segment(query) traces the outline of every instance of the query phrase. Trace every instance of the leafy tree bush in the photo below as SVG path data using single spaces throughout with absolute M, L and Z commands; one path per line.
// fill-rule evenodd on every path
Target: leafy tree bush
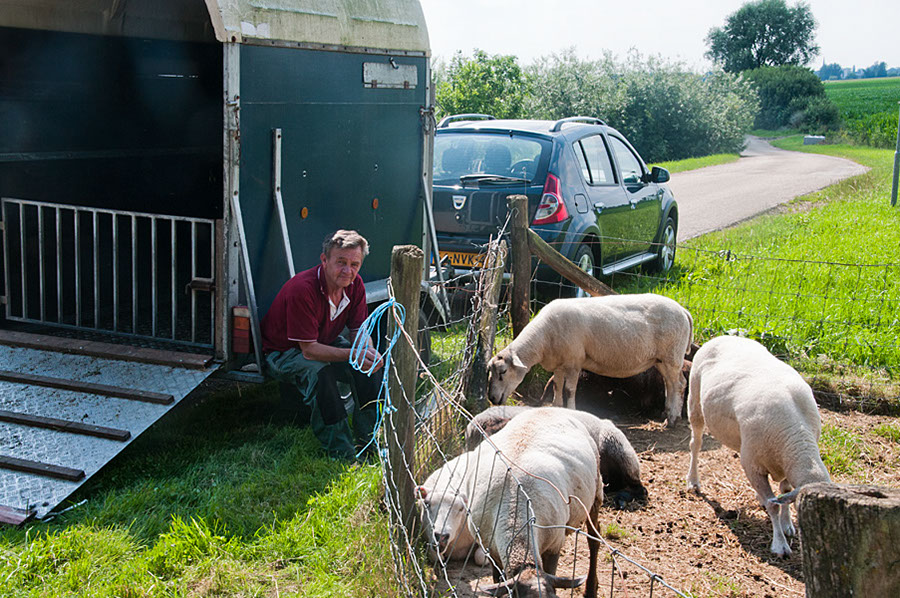
M 726 72 L 738 72 L 763 66 L 804 65 L 819 53 L 819 48 L 814 42 L 816 23 L 808 4 L 801 2 L 794 7 L 788 7 L 784 0 L 756 0 L 747 3 L 727 17 L 724 27 L 711 29 L 706 39 L 709 49 L 706 56 L 723 67 Z
M 745 71 L 742 75 L 752 84 L 759 94 L 760 109 L 755 122 L 755 127 L 763 129 L 776 129 L 788 126 L 803 126 L 812 127 L 818 132 L 837 127 L 840 121 L 838 110 L 825 94 L 825 88 L 818 76 L 808 68 L 796 66 L 781 66 L 779 67 L 766 67 Z
M 533 92 L 527 104 L 527 113 L 534 118 L 556 119 L 576 115 L 597 116 L 624 134 L 647 161 L 654 162 L 738 151 L 742 148 L 744 134 L 750 127 L 758 106 L 755 94 L 748 84 L 729 74 L 719 71 L 705 75 L 690 72 L 682 64 L 665 62 L 657 58 L 644 58 L 633 52 L 624 63 L 617 63 L 609 54 L 598 60 L 579 60 L 572 49 L 562 53 L 541 58 L 527 70 L 533 83 Z
M 527 78 L 514 55 L 491 55 L 476 49 L 471 58 L 465 56 L 460 52 L 456 53 L 446 68 L 442 65 L 437 65 L 434 72 L 437 113 L 439 118 L 445 115 L 465 113 L 478 113 L 489 114 L 498 118 L 521 118 L 524 113 L 524 105 L 529 86 Z

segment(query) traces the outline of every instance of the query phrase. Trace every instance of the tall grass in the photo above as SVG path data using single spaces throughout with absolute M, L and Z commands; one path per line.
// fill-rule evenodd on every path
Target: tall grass
M 900 361 L 900 258 L 900 212 L 888 202 L 892 156 L 890 151 L 848 146 L 802 146 L 801 136 L 775 143 L 787 149 L 820 152 L 852 159 L 871 168 L 869 172 L 801 198 L 782 209 L 740 225 L 686 242 L 679 250 L 676 270 L 663 282 L 649 277 L 617 282 L 621 290 L 653 290 L 673 297 L 691 309 L 700 340 L 736 329 L 764 343 L 777 354 L 809 360 L 811 367 L 820 367 L 822 363 L 861 367 L 890 378 L 900 376 L 896 368 Z

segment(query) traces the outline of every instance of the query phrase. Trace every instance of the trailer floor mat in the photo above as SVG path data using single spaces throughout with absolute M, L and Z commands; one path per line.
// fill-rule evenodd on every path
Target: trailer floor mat
M 155 351 L 150 362 L 138 351 L 119 345 L 92 344 L 91 351 L 61 352 L 48 337 L 29 335 L 28 342 L 0 344 L 0 522 L 18 524 L 32 517 L 42 518 L 117 455 L 140 434 L 170 410 L 217 369 L 208 356 Z

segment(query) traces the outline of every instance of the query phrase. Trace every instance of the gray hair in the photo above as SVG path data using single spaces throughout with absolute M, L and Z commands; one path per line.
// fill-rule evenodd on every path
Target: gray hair
M 337 231 L 332 235 L 328 236 L 323 243 L 322 250 L 326 257 L 330 256 L 331 250 L 335 248 L 344 249 L 360 248 L 362 252 L 362 257 L 365 258 L 369 252 L 369 248 L 367 240 L 354 230 L 346 230 L 342 229 Z

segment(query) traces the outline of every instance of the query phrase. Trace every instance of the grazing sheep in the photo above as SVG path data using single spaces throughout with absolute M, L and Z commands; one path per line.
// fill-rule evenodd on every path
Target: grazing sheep
M 638 294 L 554 300 L 544 307 L 511 343 L 492 358 L 489 364 L 489 397 L 492 403 L 500 404 L 514 391 L 529 370 L 536 364 L 553 373 L 555 390 L 553 405 L 573 408 L 576 386 L 582 369 L 605 376 L 623 378 L 636 375 L 655 365 L 665 381 L 667 424 L 672 427 L 680 416 L 684 381 L 681 374 L 684 357 L 691 348 L 693 322 L 689 312 L 672 299 L 652 294 Z
M 711 434 L 726 446 L 738 452 L 746 475 L 772 522 L 773 530 L 772 552 L 780 556 L 788 556 L 792 553 L 785 536 L 793 536 L 795 532 L 791 519 L 790 506 L 801 486 L 815 482 L 830 482 L 829 474 L 819 454 L 818 441 L 821 431 L 821 419 L 810 387 L 795 370 L 775 357 L 756 341 L 738 337 L 722 336 L 705 343 L 696 354 L 690 376 L 688 413 L 692 430 L 690 467 L 687 479 L 689 489 L 699 491 L 698 459 L 705 424 Z M 780 484 L 781 498 L 775 499 L 767 477 Z
M 604 482 L 604 491 L 607 496 L 613 496 L 613 500 L 618 508 L 624 508 L 626 502 L 636 499 L 644 499 L 648 494 L 640 479 L 640 464 L 636 453 L 622 431 L 609 420 L 600 419 L 602 433 L 599 439 L 601 464 L 601 475 Z M 499 432 L 514 417 L 534 408 L 526 406 L 513 406 L 504 405 L 491 407 L 475 416 L 466 428 L 466 445 L 468 450 L 474 450 L 483 439 Z M 589 419 L 595 417 L 588 414 Z
M 463 453 L 436 470 L 416 489 L 417 501 L 420 513 L 420 517 L 428 544 L 428 554 L 433 561 L 460 560 L 467 558 L 475 547 L 475 539 L 468 527 L 467 504 L 461 489 L 467 470 L 469 453 Z M 484 565 L 486 561 L 483 550 L 479 547 L 474 552 L 475 564 Z
M 518 596 L 555 596 L 554 588 L 573 588 L 585 582 L 585 578 L 562 578 L 555 575 L 560 554 L 568 534 L 588 520 L 590 561 L 585 596 L 597 596 L 597 561 L 599 546 L 597 535 L 599 510 L 604 497 L 601 470 L 604 437 L 608 432 L 608 423 L 584 412 L 547 407 L 527 410 L 510 420 L 506 426 L 469 454 L 469 472 L 466 477 L 466 495 L 469 501 L 470 527 L 495 564 L 494 581 L 499 583 L 501 571 L 507 580 L 487 589 L 493 591 L 517 591 Z

